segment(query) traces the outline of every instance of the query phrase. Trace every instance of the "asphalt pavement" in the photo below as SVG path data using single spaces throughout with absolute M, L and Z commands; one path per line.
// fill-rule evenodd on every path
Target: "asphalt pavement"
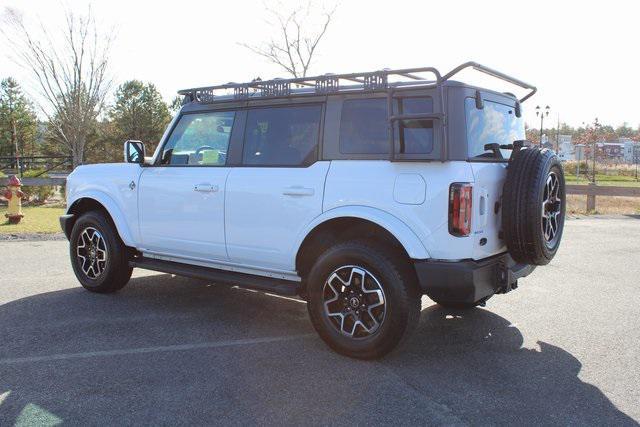
M 0 241 L 0 424 L 138 425 L 375 424 L 486 425 L 640 425 L 640 219 L 628 217 L 570 219 L 567 223 L 562 248 L 550 265 L 536 270 L 515 292 L 492 298 L 484 309 L 453 311 L 440 308 L 425 297 L 419 328 L 405 347 L 378 361 L 362 362 L 343 357 L 330 351 L 313 332 L 303 301 L 162 274 L 136 271 L 129 285 L 117 294 L 97 295 L 83 290 L 76 282 L 69 263 L 67 241 Z

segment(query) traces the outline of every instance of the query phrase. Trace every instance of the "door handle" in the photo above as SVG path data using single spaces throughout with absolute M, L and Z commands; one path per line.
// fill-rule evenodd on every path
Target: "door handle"
M 207 183 L 203 184 L 198 184 L 194 186 L 194 191 L 198 192 L 209 193 L 216 192 L 220 189 L 217 185 L 205 184 Z
M 313 196 L 315 192 L 313 188 L 307 188 L 299 186 L 290 186 L 292 187 L 288 187 L 283 190 L 282 194 L 288 196 Z

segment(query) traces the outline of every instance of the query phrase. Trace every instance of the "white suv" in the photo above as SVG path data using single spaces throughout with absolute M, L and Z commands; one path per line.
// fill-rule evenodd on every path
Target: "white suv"
M 397 346 L 418 322 L 422 294 L 447 307 L 472 309 L 495 294 L 508 292 L 537 265 L 547 265 L 559 247 L 564 221 L 564 175 L 560 164 L 553 152 L 526 145 L 520 103 L 535 93 L 534 86 L 475 63 L 466 63 L 443 76 L 434 67 L 252 82 L 183 90 L 184 102 L 151 158 L 146 158 L 142 142 L 125 142 L 125 163 L 80 166 L 67 178 L 68 208 L 60 223 L 70 241 L 71 264 L 82 286 L 93 292 L 116 292 L 127 283 L 134 267 L 166 272 L 305 298 L 313 325 L 328 345 L 343 354 L 359 358 L 379 358 Z M 452 75 L 469 67 L 529 90 L 520 101 L 513 95 L 475 87 L 451 80 Z

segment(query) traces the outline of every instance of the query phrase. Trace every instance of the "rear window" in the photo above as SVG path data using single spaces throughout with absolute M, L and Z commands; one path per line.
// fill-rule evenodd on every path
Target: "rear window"
M 312 164 L 317 158 L 317 149 L 321 111 L 321 106 L 317 105 L 304 106 L 263 108 L 251 109 L 248 113 L 244 139 L 243 160 L 243 165 L 268 166 L 300 166 Z
M 387 102 L 387 98 L 377 98 L 373 99 L 356 99 L 344 101 L 341 114 L 339 145 L 341 154 L 388 154 L 389 150 Z M 395 128 L 396 153 L 419 154 L 430 154 L 433 150 L 433 120 L 408 120 L 400 122 Z M 433 101 L 431 97 L 412 97 L 399 99 L 395 107 L 398 114 L 416 114 L 433 112 Z
M 517 140 L 524 140 L 525 136 L 524 121 L 522 117 L 518 118 L 516 116 L 514 107 L 499 103 L 485 100 L 483 109 L 477 109 L 473 98 L 466 98 L 465 103 L 466 124 L 468 148 L 468 154 L 469 158 L 478 157 L 493 157 L 492 151 L 484 149 L 485 144 L 496 143 L 501 144 L 511 144 Z M 504 158 L 508 158 L 510 154 L 511 150 L 501 150 Z
M 384 97 L 375 99 L 361 99 L 345 100 L 343 104 L 341 117 L 339 143 L 341 153 L 346 154 L 382 154 L 389 153 L 387 101 Z

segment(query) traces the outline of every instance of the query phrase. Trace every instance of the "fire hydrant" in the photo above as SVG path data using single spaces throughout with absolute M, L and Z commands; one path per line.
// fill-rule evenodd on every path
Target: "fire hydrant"
M 13 174 L 8 181 L 7 188 L 3 195 L 8 201 L 8 209 L 5 216 L 11 224 L 18 224 L 24 215 L 21 210 L 21 201 L 23 196 L 23 192 L 20 189 L 22 185 L 21 181 Z

